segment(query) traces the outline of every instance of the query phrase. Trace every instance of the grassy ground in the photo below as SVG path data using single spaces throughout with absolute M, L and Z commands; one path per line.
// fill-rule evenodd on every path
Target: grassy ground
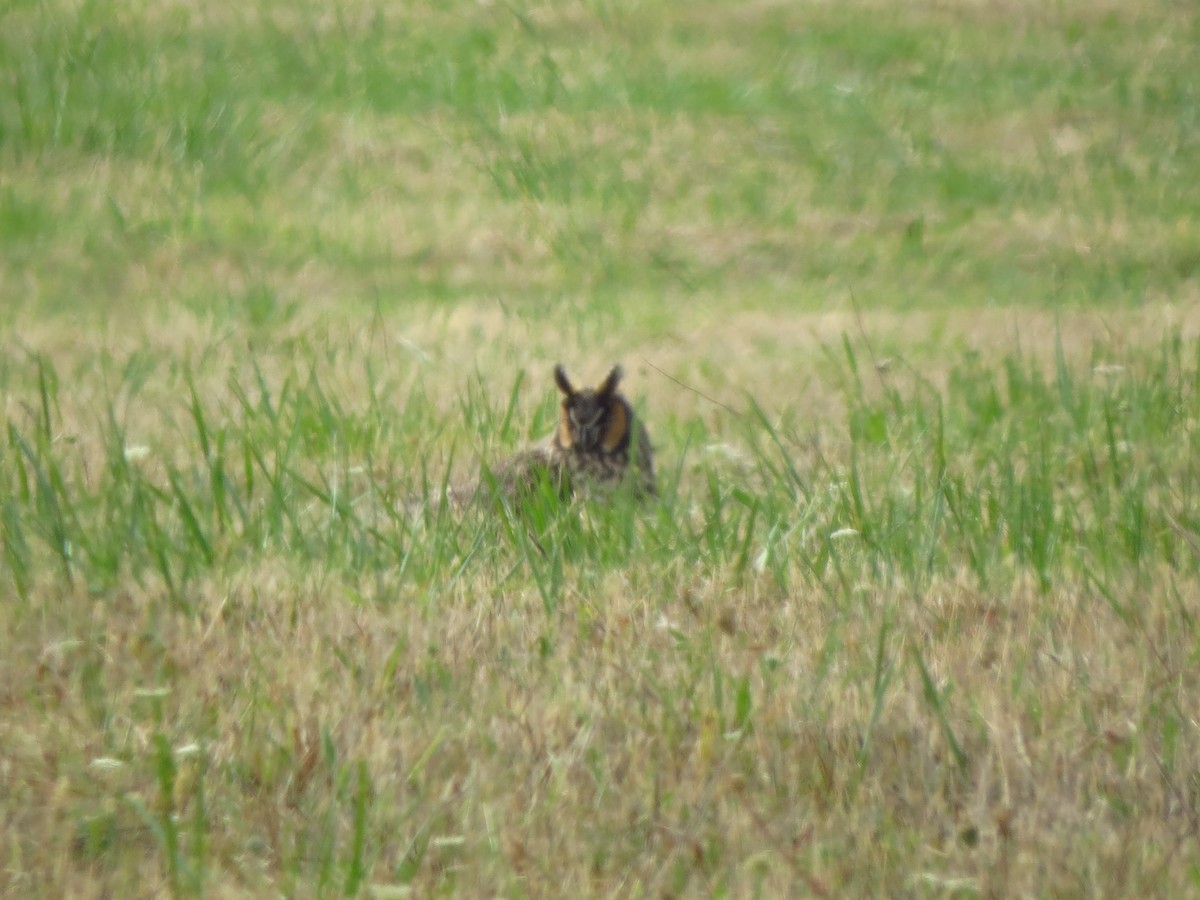
M 0 892 L 14 896 L 254 895 L 751 896 L 1200 896 L 1200 223 L 1200 15 L 1191 3 L 667 3 L 456 4 L 21 2 L 0 11 L 0 635 Z M 656 445 L 663 497 L 650 504 L 406 514 L 403 499 L 545 433 L 555 412 L 550 367 L 559 360 L 587 380 L 618 359 Z

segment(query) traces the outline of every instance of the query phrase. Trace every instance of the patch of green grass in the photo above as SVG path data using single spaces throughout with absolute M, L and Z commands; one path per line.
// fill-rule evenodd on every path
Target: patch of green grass
M 1195 144 L 1199 95 L 1195 11 L 1178 3 L 1099 11 L 1084 5 L 970 13 L 954 8 L 852 6 L 730 10 L 724 5 L 551 6 L 527 11 L 503 4 L 396 10 L 265 3 L 242 9 L 220 4 L 194 9 L 47 1 L 3 14 L 0 115 L 0 217 L 10 309 L 87 311 L 183 304 L 202 310 L 242 296 L 286 308 L 322 296 L 343 304 L 438 304 L 485 295 L 546 311 L 558 297 L 587 293 L 611 303 L 634 292 L 678 301 L 735 291 L 742 306 L 819 306 L 852 292 L 876 306 L 1040 304 L 1091 307 L 1195 295 Z

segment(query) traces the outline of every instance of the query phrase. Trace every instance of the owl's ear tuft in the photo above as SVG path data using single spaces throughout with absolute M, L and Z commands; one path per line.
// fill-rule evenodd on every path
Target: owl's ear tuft
M 576 392 L 570 381 L 561 363 L 555 366 L 554 375 L 556 383 L 560 390 L 568 398 L 573 397 Z
M 616 391 L 623 374 L 620 365 L 614 365 L 609 373 L 601 384 L 596 389 L 596 394 L 602 398 L 610 398 Z

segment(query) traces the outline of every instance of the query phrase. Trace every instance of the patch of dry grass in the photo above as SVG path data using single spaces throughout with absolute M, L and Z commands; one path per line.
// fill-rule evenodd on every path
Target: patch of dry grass
M 1154 708 L 1187 710 L 1191 646 L 1177 631 L 1175 610 L 1151 601 L 1139 640 L 1097 621 L 1093 604 L 1072 588 L 1044 596 L 1029 586 L 995 598 L 961 584 L 933 584 L 923 602 L 897 614 L 882 645 L 889 685 L 883 710 L 872 710 L 879 609 L 903 608 L 885 591 L 864 589 L 858 611 L 753 585 L 698 584 L 686 570 L 639 591 L 636 572 L 569 596 L 562 616 L 549 620 L 537 596 L 475 581 L 426 608 L 386 589 L 363 605 L 333 579 L 266 568 L 198 592 L 199 614 L 189 622 L 154 615 L 162 598 L 149 591 L 86 618 L 95 600 L 47 596 L 68 619 L 51 628 L 8 622 L 21 665 L 37 663 L 8 705 L 6 826 L 22 842 L 7 873 L 9 889 L 49 888 L 87 895 L 107 885 L 153 891 L 162 849 L 128 804 L 162 805 L 152 738 L 165 731 L 180 757 L 175 802 L 186 838 L 203 778 L 206 881 L 214 892 L 262 890 L 297 871 L 306 884 L 325 853 L 344 853 L 355 776 L 370 782 L 370 869 L 376 879 L 400 872 L 416 893 L 450 889 L 592 894 L 631 890 L 706 892 L 721 884 L 741 892 L 754 883 L 771 893 L 901 892 L 959 884 L 992 895 L 1182 884 L 1195 860 L 1195 740 L 1174 743 L 1168 768 Z M 904 660 L 918 646 L 938 686 L 953 686 L 951 713 L 967 763 L 957 767 Z M 753 700 L 740 724 L 736 705 L 743 692 Z M 171 686 L 161 700 L 144 696 L 155 685 Z M 146 617 L 161 621 L 153 633 L 137 632 Z M 1171 587 L 1194 598 L 1195 583 Z M 180 750 L 200 745 L 199 763 Z

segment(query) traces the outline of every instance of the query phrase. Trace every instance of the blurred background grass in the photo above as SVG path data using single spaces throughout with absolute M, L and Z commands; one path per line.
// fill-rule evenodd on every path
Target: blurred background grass
M 616 309 L 652 330 L 691 305 L 810 310 L 844 306 L 851 295 L 865 307 L 1100 306 L 1196 301 L 1200 245 L 1200 17 L 1190 2 L 1009 4 L 558 2 L 533 7 L 475 0 L 448 4 L 79 2 L 19 0 L 0 15 L 0 283 L 6 311 L 132 314 L 183 307 L 227 323 L 268 324 L 308 307 L 400 309 L 463 300 L 495 302 L 567 325 L 571 318 Z

